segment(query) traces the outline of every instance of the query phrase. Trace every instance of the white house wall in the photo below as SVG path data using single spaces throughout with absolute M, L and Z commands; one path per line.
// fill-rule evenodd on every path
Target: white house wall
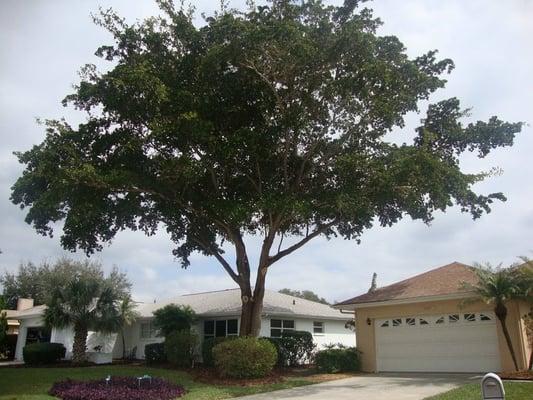
M 31 327 L 39 327 L 43 326 L 42 317 L 36 317 L 34 318 L 29 318 L 21 320 L 19 328 L 19 334 L 17 340 L 15 355 L 15 359 L 19 361 L 23 361 L 23 348 L 25 344 L 27 335 L 27 329 Z
M 72 356 L 72 352 L 74 337 L 74 332 L 72 327 L 67 327 L 62 329 L 53 328 L 51 334 L 51 342 L 56 343 L 61 343 L 65 346 L 66 350 L 65 359 L 71 360 Z

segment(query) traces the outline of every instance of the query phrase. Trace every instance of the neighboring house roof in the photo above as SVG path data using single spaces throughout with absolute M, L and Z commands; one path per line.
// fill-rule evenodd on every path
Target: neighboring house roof
M 139 305 L 138 310 L 142 317 L 151 317 L 154 311 L 169 304 L 188 305 L 200 316 L 204 317 L 229 316 L 235 316 L 240 315 L 241 309 L 241 302 L 240 289 L 229 289 L 218 291 L 208 292 L 177 296 L 160 302 L 152 303 L 147 303 Z M 264 298 L 263 315 L 269 315 L 293 317 L 310 317 L 325 319 L 348 320 L 349 316 L 344 315 L 339 311 L 334 309 L 328 305 L 307 300 L 276 292 L 277 291 L 266 290 Z
M 379 288 L 374 291 L 335 304 L 335 307 L 342 308 L 341 306 L 383 302 L 390 301 L 414 299 L 426 297 L 451 296 L 454 295 L 467 295 L 469 291 L 464 287 L 464 283 L 475 285 L 479 281 L 473 267 L 457 262 L 453 263 L 440 267 L 399 282 L 383 287 Z

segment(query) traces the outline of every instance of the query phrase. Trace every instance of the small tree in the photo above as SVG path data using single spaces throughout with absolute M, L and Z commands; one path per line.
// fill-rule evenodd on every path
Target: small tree
M 117 329 L 120 333 L 122 342 L 123 355 L 122 358 L 126 360 L 126 351 L 125 334 L 124 329 L 126 326 L 130 326 L 136 321 L 139 316 L 139 314 L 136 310 L 135 304 L 129 295 L 120 300 L 119 307 L 118 309 L 119 313 L 117 321 L 118 325 Z
M 89 329 L 106 333 L 116 332 L 121 324 L 120 307 L 121 296 L 113 286 L 109 279 L 81 276 L 77 275 L 53 290 L 43 316 L 45 324 L 49 327 L 63 328 L 71 325 L 74 331 L 73 354 L 73 362 L 80 363 L 86 361 L 86 343 Z
M 476 297 L 467 302 L 480 300 L 493 306 L 495 314 L 501 325 L 504 336 L 516 370 L 519 369 L 514 348 L 512 342 L 507 325 L 507 316 L 508 312 L 507 305 L 509 301 L 524 299 L 524 275 L 518 272 L 515 267 L 504 268 L 500 267 L 495 269 L 488 265 L 484 266 L 479 264 L 475 266 L 478 279 L 478 283 L 474 285 L 465 284 L 466 288 L 471 290 L 475 293 Z
M 175 332 L 186 331 L 190 331 L 192 325 L 197 319 L 195 312 L 191 307 L 182 305 L 169 304 L 153 312 L 154 318 L 153 322 L 155 327 L 159 330 L 159 335 L 166 338 L 171 334 Z

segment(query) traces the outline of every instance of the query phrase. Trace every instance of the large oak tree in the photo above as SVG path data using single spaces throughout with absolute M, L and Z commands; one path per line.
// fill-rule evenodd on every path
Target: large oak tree
M 467 114 L 455 97 L 430 105 L 411 143 L 399 145 L 394 135 L 404 126 L 404 116 L 447 82 L 441 76 L 454 68 L 451 59 L 438 60 L 436 50 L 410 59 L 403 44 L 395 36 L 379 36 L 376 31 L 380 23 L 358 0 L 348 0 L 341 6 L 326 6 L 320 1 L 275 0 L 243 11 L 223 9 L 198 27 L 192 23 L 193 14 L 172 4 L 170 0 L 159 0 L 162 15 L 130 25 L 112 11 L 105 11 L 96 21 L 114 35 L 114 44 L 101 46 L 95 53 L 112 64 L 106 73 L 85 65 L 80 83 L 64 102 L 88 113 L 86 121 L 74 127 L 63 121 L 48 121 L 45 141 L 28 151 L 16 154 L 26 170 L 13 186 L 12 201 L 29 209 L 25 220 L 41 234 L 51 234 L 53 222 L 64 221 L 61 245 L 70 250 L 80 248 L 91 254 L 123 229 L 141 230 L 150 236 L 163 225 L 176 245 L 173 252 L 185 268 L 193 251 L 213 256 L 242 290 L 241 334 L 258 335 L 266 278 L 270 266 L 318 236 L 336 236 L 356 240 L 373 225 L 391 226 L 406 215 L 429 223 L 437 210 L 443 211 L 455 204 L 478 219 L 495 199 L 504 200 L 502 193 L 480 195 L 472 187 L 488 174 L 467 174 L 460 169 L 459 156 L 467 150 L 484 157 L 494 148 L 511 145 L 522 124 L 504 122 L 497 118 L 466 124 L 460 122 Z M 249 234 L 263 237 L 257 265 L 250 265 L 245 239 Z M 224 241 L 235 247 L 234 263 L 222 250 Z

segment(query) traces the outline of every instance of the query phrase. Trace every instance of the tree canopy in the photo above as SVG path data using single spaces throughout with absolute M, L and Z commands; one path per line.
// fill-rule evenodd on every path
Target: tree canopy
M 104 280 L 104 275 L 102 267 L 100 263 L 94 261 L 86 260 L 79 261 L 67 258 L 61 258 L 52 263 L 45 261 L 38 265 L 31 262 L 21 263 L 16 273 L 10 273 L 6 271 L 0 278 L 0 282 L 3 286 L 3 294 L 8 308 L 12 309 L 16 308 L 18 298 L 30 298 L 34 299 L 34 305 L 46 304 L 47 301 L 55 288 L 77 276 L 87 279 L 91 279 Z M 119 271 L 115 266 L 107 279 L 113 286 L 115 290 L 123 296 L 129 292 L 131 286 L 125 274 Z
M 486 121 L 464 123 L 469 114 L 456 97 L 430 104 L 410 143 L 398 144 L 395 136 L 405 125 L 405 116 L 447 82 L 443 77 L 455 67 L 450 59 L 438 59 L 436 50 L 411 58 L 398 37 L 377 35 L 380 21 L 357 0 L 346 0 L 342 6 L 329 6 L 318 0 L 303 1 L 275 0 L 242 11 L 224 8 L 197 27 L 191 11 L 174 6 L 172 0 L 158 0 L 162 14 L 131 25 L 111 10 L 104 11 L 95 21 L 113 34 L 114 42 L 97 48 L 96 55 L 111 63 L 109 70 L 99 72 L 93 64 L 82 68 L 81 81 L 63 103 L 87 112 L 87 120 L 74 127 L 64 120 L 47 120 L 45 140 L 30 150 L 16 153 L 26 170 L 13 186 L 11 201 L 27 209 L 26 220 L 42 235 L 52 235 L 52 224 L 63 220 L 62 246 L 70 250 L 80 248 L 91 254 L 124 229 L 141 230 L 150 236 L 163 226 L 176 244 L 173 252 L 185 268 L 193 251 L 215 257 L 241 289 L 243 305 L 242 334 L 257 333 L 268 267 L 320 235 L 359 240 L 363 232 L 376 224 L 389 227 L 407 216 L 429 223 L 437 211 L 445 211 L 455 204 L 476 218 L 489 211 L 492 201 L 506 199 L 502 193 L 477 194 L 472 186 L 489 175 L 462 172 L 459 160 L 464 151 L 476 152 L 480 158 L 487 156 L 493 148 L 510 146 L 523 124 L 506 122 L 495 116 Z M 254 286 L 245 241 L 247 235 L 263 236 Z M 235 248 L 236 261 L 230 261 L 221 248 L 226 241 Z
M 302 290 L 304 291 L 295 290 L 287 288 L 285 288 L 278 291 L 281 293 L 300 298 L 329 305 L 330 304 L 326 299 L 321 297 L 317 294 L 314 292 L 310 290 Z

